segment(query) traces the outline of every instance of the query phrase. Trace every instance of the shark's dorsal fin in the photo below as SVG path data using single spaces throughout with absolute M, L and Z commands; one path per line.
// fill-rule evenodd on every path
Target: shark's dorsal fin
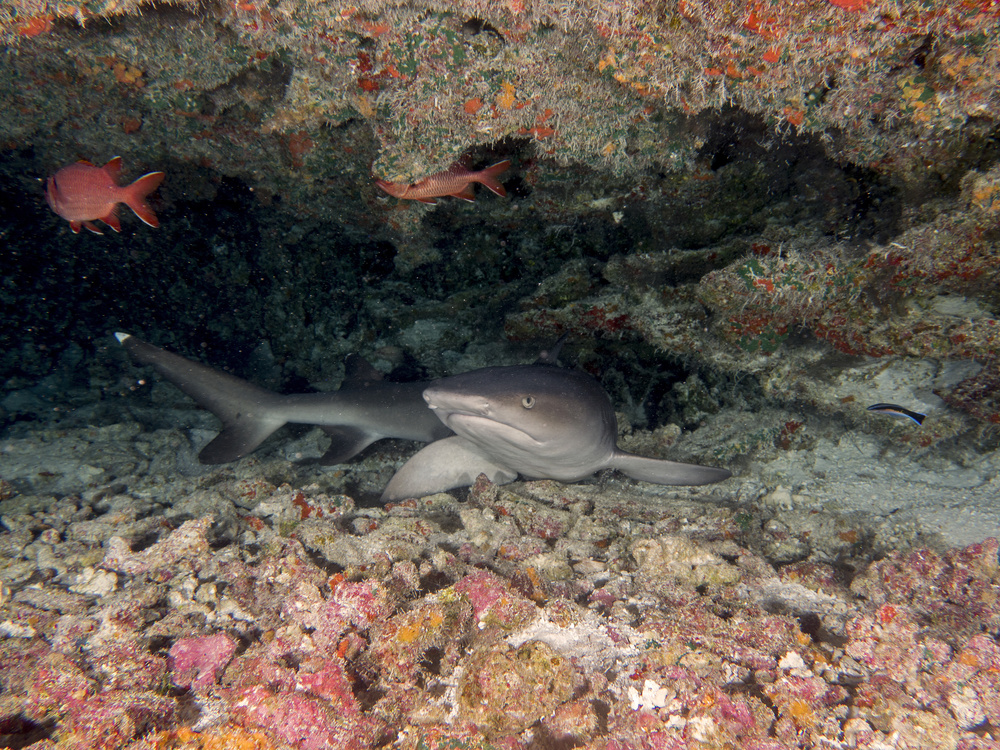
M 562 335 L 549 349 L 540 351 L 538 357 L 534 364 L 559 366 L 558 358 L 562 348 L 569 336 L 568 332 Z
M 634 479 L 664 485 L 700 485 L 723 481 L 731 476 L 731 472 L 724 469 L 639 456 L 616 449 L 608 464 L 609 468 L 614 468 Z
M 383 374 L 373 366 L 362 356 L 355 354 L 349 354 L 345 360 L 345 377 L 341 387 L 353 387 L 364 386 L 370 383 L 383 380 Z
M 485 474 L 494 484 L 503 484 L 515 481 L 518 473 L 496 463 L 485 455 L 473 444 L 461 437 L 454 436 L 430 443 L 415 454 L 396 472 L 383 492 L 382 501 L 396 501 L 413 497 L 421 497 L 459 487 L 472 485 L 480 474 Z

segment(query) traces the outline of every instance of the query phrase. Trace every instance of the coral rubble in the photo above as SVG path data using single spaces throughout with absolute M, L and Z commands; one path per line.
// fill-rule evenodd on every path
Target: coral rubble
M 364 541 L 348 514 L 285 524 L 276 515 L 229 530 L 204 517 L 142 531 L 137 521 L 95 529 L 92 523 L 108 513 L 97 505 L 10 499 L 0 536 L 4 598 L 0 603 L 4 695 L 0 725 L 5 739 L 21 747 L 164 748 L 301 748 L 534 747 L 540 742 L 599 748 L 735 746 L 751 747 L 884 746 L 975 748 L 996 740 L 1000 703 L 993 674 L 1000 663 L 1000 569 L 996 539 L 941 553 L 922 548 L 831 564 L 821 550 L 779 570 L 760 555 L 766 540 L 751 533 L 742 512 L 723 508 L 688 527 L 676 522 L 690 500 L 661 498 L 659 503 L 630 508 L 617 490 L 539 482 L 499 489 L 481 480 L 463 504 L 441 495 L 413 547 L 345 566 L 298 541 L 297 527 L 322 523 L 330 551 L 339 537 Z M 15 573 L 28 552 L 16 540 L 21 528 L 45 529 L 57 566 L 26 578 Z M 408 529 L 418 509 L 377 513 L 381 529 Z M 102 593 L 70 593 L 97 571 L 117 576 Z M 250 504 L 272 502 L 265 489 Z

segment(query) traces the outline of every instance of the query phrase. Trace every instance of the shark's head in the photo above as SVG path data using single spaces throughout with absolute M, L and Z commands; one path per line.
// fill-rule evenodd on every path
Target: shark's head
M 485 368 L 435 381 L 423 393 L 426 402 L 446 426 L 478 447 L 491 458 L 528 478 L 548 478 L 573 481 L 589 475 L 602 465 L 606 465 L 615 450 L 616 420 L 609 398 L 597 382 L 585 374 L 552 366 L 528 365 L 522 366 Z

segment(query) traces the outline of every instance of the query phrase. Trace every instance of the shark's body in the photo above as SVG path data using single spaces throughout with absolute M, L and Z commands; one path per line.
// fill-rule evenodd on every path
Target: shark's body
M 485 368 L 429 382 L 399 384 L 370 379 L 332 393 L 279 395 L 233 376 L 148 344 L 129 334 L 116 333 L 117 338 L 137 362 L 150 366 L 223 422 L 223 430 L 198 454 L 202 463 L 217 464 L 236 460 L 250 453 L 286 422 L 319 425 L 331 436 L 332 444 L 320 463 L 342 463 L 378 439 L 396 438 L 427 442 L 391 479 L 382 496 L 386 501 L 427 495 L 471 484 L 483 473 L 496 483 L 510 482 L 518 477 L 574 482 L 611 467 L 637 480 L 669 485 L 698 485 L 721 481 L 732 475 L 727 470 L 637 456 L 616 448 L 617 423 L 609 397 L 596 380 L 582 373 L 548 364 Z M 552 354 L 543 356 L 541 361 L 554 361 Z
M 319 462 L 328 465 L 344 462 L 378 439 L 395 438 L 429 442 L 450 435 L 451 431 L 430 410 L 422 397 L 427 382 L 395 383 L 379 380 L 365 380 L 331 393 L 280 395 L 223 372 L 154 346 L 128 334 L 116 333 L 117 338 L 136 361 L 149 366 L 222 421 L 224 429 L 198 454 L 201 463 L 218 464 L 234 461 L 252 452 L 271 434 L 287 422 L 321 426 L 331 438 L 331 445 Z
M 635 479 L 666 485 L 698 485 L 722 481 L 732 474 L 722 469 L 637 456 L 616 448 L 617 422 L 610 399 L 597 381 L 582 373 L 552 366 L 531 365 L 486 368 L 434 381 L 422 392 L 429 406 L 456 435 L 425 446 L 396 473 L 382 495 L 384 501 L 424 495 L 471 484 L 481 472 L 496 483 L 510 482 L 519 475 L 531 479 L 553 479 L 574 482 L 610 467 Z

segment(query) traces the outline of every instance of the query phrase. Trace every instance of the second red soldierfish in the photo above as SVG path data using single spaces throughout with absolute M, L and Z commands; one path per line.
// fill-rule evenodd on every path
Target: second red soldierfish
M 510 167 L 510 160 L 505 160 L 481 170 L 471 171 L 459 161 L 448 169 L 429 176 L 415 183 L 407 185 L 380 180 L 376 180 L 376 184 L 387 193 L 399 199 L 412 200 L 433 204 L 438 197 L 450 196 L 469 201 L 474 201 L 474 192 L 473 183 L 480 183 L 496 194 L 502 197 L 506 196 L 506 190 L 497 178 Z
M 145 223 L 154 228 L 160 226 L 157 217 L 145 200 L 148 195 L 159 187 L 165 176 L 163 172 L 155 172 L 144 175 L 127 186 L 119 186 L 118 181 L 122 166 L 121 157 L 116 157 L 100 168 L 84 160 L 65 167 L 48 179 L 46 186 L 46 196 L 48 204 L 56 214 L 69 221 L 73 232 L 78 234 L 83 226 L 98 235 L 103 233 L 93 222 L 98 219 L 117 232 L 121 231 L 117 205 L 124 203 Z

